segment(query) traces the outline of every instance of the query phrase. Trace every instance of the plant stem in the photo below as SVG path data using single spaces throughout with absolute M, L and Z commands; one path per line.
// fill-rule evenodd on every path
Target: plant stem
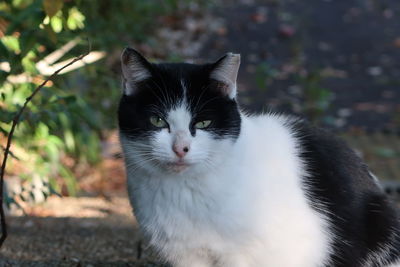
M 3 193 L 4 187 L 4 177 L 6 165 L 9 153 L 14 132 L 23 112 L 28 104 L 37 93 L 45 86 L 47 82 L 51 80 L 57 76 L 59 72 L 68 67 L 76 62 L 81 60 L 90 53 L 90 48 L 88 52 L 77 57 L 72 60 L 67 64 L 57 70 L 37 87 L 36 88 L 29 97 L 27 97 L 23 105 L 13 119 L 11 129 L 8 135 L 7 140 L 6 148 L 4 150 L 4 155 L 0 171 L 0 223 L 1 227 L 0 248 L 1 248 L 4 242 L 7 237 L 7 227 L 3 203 L 4 191 Z

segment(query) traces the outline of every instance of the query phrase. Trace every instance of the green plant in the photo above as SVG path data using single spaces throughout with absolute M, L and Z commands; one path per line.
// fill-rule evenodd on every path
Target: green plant
M 0 2 L 0 145 L 4 148 L 6 138 L 10 130 L 12 118 L 30 94 L 56 66 L 87 50 L 88 46 L 86 39 L 90 40 L 92 53 L 87 58 L 101 63 L 83 66 L 58 76 L 34 98 L 23 115 L 15 133 L 12 149 L 12 156 L 7 172 L 8 176 L 16 175 L 28 181 L 38 176 L 52 188 L 47 192 L 61 191 L 58 181 L 62 180 L 67 192 L 72 195 L 78 190 L 73 169 L 83 164 L 94 165 L 100 161 L 100 143 L 104 129 L 115 128 L 114 115 L 120 92 L 119 78 L 111 70 L 122 47 L 133 42 L 144 42 L 157 24 L 159 16 L 174 13 L 194 1 L 160 0 L 136 1 L 127 0 L 113 1 L 90 0 L 86 1 L 52 0 L 5 0 Z M 103 59 L 105 53 L 109 54 L 107 61 Z
M 257 86 L 261 89 L 267 89 L 272 83 L 279 73 L 279 70 L 273 67 L 268 61 L 258 64 L 256 68 L 255 79 Z
M 298 81 L 303 90 L 304 106 L 304 111 L 307 116 L 311 121 L 316 122 L 320 119 L 325 112 L 329 109 L 332 99 L 332 93 L 329 89 L 324 87 L 321 85 L 323 78 L 322 74 L 318 71 L 312 71 L 298 76 Z

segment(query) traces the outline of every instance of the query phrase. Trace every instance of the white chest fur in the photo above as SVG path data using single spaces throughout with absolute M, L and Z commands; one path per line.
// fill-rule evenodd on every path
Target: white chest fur
M 142 228 L 150 238 L 153 245 L 170 261 L 176 266 L 194 266 L 204 267 L 208 266 L 245 267 L 275 266 L 286 267 L 312 267 L 323 266 L 329 259 L 330 235 L 326 219 L 310 207 L 304 194 L 302 180 L 305 174 L 300 161 L 297 156 L 296 144 L 288 129 L 283 126 L 283 118 L 261 116 L 251 118 L 243 117 L 242 133 L 228 154 L 220 155 L 225 158 L 223 164 L 217 168 L 207 171 L 202 174 L 180 176 L 149 174 L 139 170 L 127 161 L 128 187 L 135 214 Z

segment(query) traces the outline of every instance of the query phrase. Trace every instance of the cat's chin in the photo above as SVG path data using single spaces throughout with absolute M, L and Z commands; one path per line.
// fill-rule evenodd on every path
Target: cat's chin
M 165 168 L 169 171 L 175 173 L 181 173 L 185 171 L 190 168 L 191 164 L 190 164 L 186 162 L 170 162 L 165 164 Z

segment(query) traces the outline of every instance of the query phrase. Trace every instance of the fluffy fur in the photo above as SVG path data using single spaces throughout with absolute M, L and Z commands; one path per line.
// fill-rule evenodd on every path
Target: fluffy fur
M 343 143 L 321 130 L 315 129 L 302 121 L 272 114 L 249 116 L 239 110 L 236 100 L 236 77 L 240 61 L 239 55 L 229 54 L 214 63 L 202 65 L 180 64 L 151 64 L 133 49 L 125 49 L 122 58 L 124 89 L 119 111 L 120 138 L 125 157 L 130 199 L 137 219 L 146 236 L 163 259 L 178 267 L 329 267 L 399 266 L 400 243 L 398 218 L 395 210 L 360 159 Z M 154 115 L 166 122 L 165 127 L 155 127 L 148 119 Z M 209 127 L 199 128 L 196 123 L 211 120 Z M 185 147 L 184 157 L 176 152 L 176 147 Z

